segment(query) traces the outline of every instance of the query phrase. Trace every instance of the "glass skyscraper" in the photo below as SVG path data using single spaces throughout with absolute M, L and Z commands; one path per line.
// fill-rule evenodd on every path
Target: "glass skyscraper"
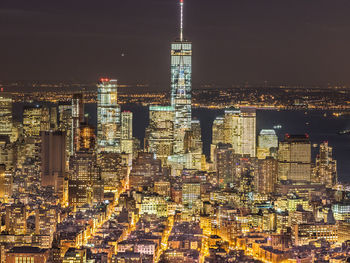
M 133 151 L 133 124 L 132 126 L 133 118 L 133 113 L 129 111 L 125 111 L 121 113 L 121 152 L 130 153 L 130 155 Z
M 173 107 L 169 106 L 153 106 L 155 105 L 149 107 L 149 118 L 150 122 L 148 127 L 146 131 L 146 147 L 149 153 L 154 153 L 156 157 L 162 161 L 162 165 L 166 165 L 168 156 L 173 154 L 174 128 L 173 119 L 174 121 L 174 111 Z
M 171 44 L 171 105 L 174 109 L 175 113 L 174 118 L 174 130 L 175 136 L 174 153 L 183 153 L 183 142 L 185 131 L 191 129 L 191 120 L 192 118 L 191 105 L 192 67 L 192 43 L 183 39 L 183 25 L 182 21 L 183 7 L 183 1 L 180 2 L 181 10 L 181 23 L 180 38 Z
M 235 109 L 230 108 L 225 110 L 224 123 L 224 133 L 225 143 L 231 144 L 236 154 L 249 155 L 252 157 L 256 157 L 256 110 L 253 108 L 245 108 Z
M 12 132 L 12 100 L 11 96 L 2 94 L 0 94 L 0 135 L 6 135 L 11 136 Z
M 101 79 L 99 84 L 97 85 L 98 89 L 97 110 L 97 117 L 98 125 L 97 136 L 98 152 L 120 152 L 120 107 L 117 100 L 117 80 Z
M 257 155 L 258 159 L 264 159 L 269 156 L 276 157 L 277 153 L 278 145 L 278 138 L 275 131 L 276 130 L 262 129 L 259 134 L 258 139 Z

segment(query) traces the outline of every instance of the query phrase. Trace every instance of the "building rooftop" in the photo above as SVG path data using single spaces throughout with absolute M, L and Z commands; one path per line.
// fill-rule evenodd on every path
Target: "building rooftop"
M 14 247 L 7 253 L 18 253 L 33 254 L 44 253 L 48 250 L 45 249 L 42 249 L 38 247 L 25 246 L 21 246 L 19 247 Z

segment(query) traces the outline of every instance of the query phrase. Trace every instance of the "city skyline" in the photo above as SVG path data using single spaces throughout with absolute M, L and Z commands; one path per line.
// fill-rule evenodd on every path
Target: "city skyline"
M 138 1 L 131 3 L 127 1 L 103 2 L 96 4 L 91 1 L 68 3 L 69 2 L 51 3 L 39 1 L 34 5 L 29 5 L 24 2 L 1 1 L 0 8 L 6 25 L 0 29 L 3 40 L 0 45 L 3 59 L 0 80 L 56 80 L 91 81 L 106 76 L 117 78 L 125 83 L 136 81 L 160 85 L 164 91 L 169 82 L 167 47 L 169 43 L 177 37 L 178 21 L 170 19 L 177 11 L 177 1 L 166 0 L 164 1 Z M 348 2 L 341 0 L 331 3 L 327 1 L 299 1 L 287 2 L 271 1 L 263 3 L 254 1 L 248 3 L 227 1 L 215 4 L 207 0 L 201 1 L 193 0 L 186 2 L 185 37 L 190 34 L 195 46 L 196 58 L 193 62 L 194 66 L 193 77 L 195 84 L 214 83 L 227 85 L 246 82 L 261 83 L 265 81 L 298 84 L 323 84 L 330 83 L 349 84 L 350 80 L 347 73 L 348 63 L 346 48 L 350 40 L 347 33 L 350 24 L 345 11 L 349 6 Z M 142 52 L 151 46 L 158 51 Z M 146 67 L 150 60 L 154 67 Z M 220 49 L 214 48 L 219 41 Z
M 177 0 L 177 14 L 167 18 L 177 20 L 177 37 L 168 45 L 167 54 L 158 53 L 167 64 L 167 73 L 159 71 L 156 79 L 168 78 L 166 92 L 150 92 L 145 85 L 141 91 L 124 92 L 131 86 L 119 84 L 131 66 L 134 80 L 156 69 L 156 44 L 150 52 L 143 41 L 148 41 L 147 31 L 141 33 L 135 47 L 143 43 L 142 53 L 138 54 L 138 61 L 151 57 L 147 64 L 127 62 L 129 53 L 123 49 L 119 56 L 125 59 L 125 69 L 118 69 L 118 78 L 111 73 L 116 69 L 101 57 L 108 72 L 95 79 L 94 89 L 81 83 L 69 84 L 31 85 L 42 89 L 37 91 L 20 90 L 21 83 L 13 83 L 19 91 L 11 91 L 11 84 L 0 85 L 0 263 L 242 263 L 317 263 L 350 263 L 350 163 L 348 159 L 350 128 L 350 90 L 343 86 L 314 87 L 305 89 L 286 85 L 255 87 L 248 85 L 219 89 L 211 86 L 203 89 L 194 89 L 193 81 L 196 77 L 196 71 L 220 78 L 233 68 L 224 64 L 219 52 L 227 53 L 226 60 L 232 59 L 224 47 L 230 42 L 208 37 L 203 42 L 194 35 L 199 31 L 190 15 L 197 0 Z M 201 46 L 208 48 L 214 39 L 216 49 L 210 49 L 201 64 L 211 67 L 210 60 L 214 58 L 222 62 L 208 73 L 197 63 L 202 59 Z M 141 11 L 146 12 L 154 5 L 168 7 L 168 0 L 150 0 L 149 5 Z M 122 18 L 141 19 L 126 12 L 118 18 L 127 27 L 131 25 Z M 84 57 L 80 62 L 82 73 L 94 61 Z M 113 9 L 104 10 L 105 17 L 99 16 L 99 9 L 95 10 L 96 17 L 106 22 Z M 94 7 L 87 0 L 79 15 Z M 106 38 L 104 52 L 114 43 Z M 65 74 L 69 67 L 62 69 L 56 64 L 59 74 Z M 126 9 L 131 1 L 117 2 Z M 239 2 L 222 2 L 229 7 Z M 253 7 L 245 1 L 238 6 Z M 136 16 L 141 6 L 133 7 Z M 43 14 L 41 8 L 31 15 Z M 202 0 L 204 10 L 208 0 Z M 63 10 L 55 6 L 58 15 Z M 129 28 L 129 34 L 139 34 Z M 22 50 L 30 57 L 33 53 Z M 257 68 L 251 67 L 250 71 L 257 72 Z M 83 53 L 85 43 L 80 42 Z M 37 63 L 45 67 L 38 57 Z M 273 72 L 282 78 L 281 72 Z M 221 18 L 213 16 L 218 23 Z M 158 29 L 165 28 L 163 23 Z

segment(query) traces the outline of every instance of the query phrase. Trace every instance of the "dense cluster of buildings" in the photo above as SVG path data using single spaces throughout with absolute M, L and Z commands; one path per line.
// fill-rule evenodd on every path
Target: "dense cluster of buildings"
M 273 129 L 256 131 L 256 110 L 250 107 L 226 108 L 223 115 L 213 121 L 210 156 L 204 156 L 200 121 L 192 118 L 191 71 L 192 44 L 184 39 L 181 21 L 180 38 L 171 45 L 171 97 L 169 105 L 153 105 L 149 107 L 149 121 L 143 146 L 138 139 L 133 137 L 133 112 L 120 110 L 117 80 L 102 78 L 97 86 L 97 126 L 90 123 L 84 109 L 85 100 L 82 94 L 73 94 L 69 105 L 25 105 L 20 121 L 13 117 L 12 98 L 10 94 L 0 93 L 0 258 L 0 262 L 28 263 L 141 262 L 297 262 L 348 262 L 350 254 L 350 189 L 337 182 L 337 164 L 332 155 L 332 148 L 326 141 L 321 144 L 316 159 L 312 160 L 310 135 L 287 135 L 280 141 Z M 180 0 L 181 13 L 184 5 Z

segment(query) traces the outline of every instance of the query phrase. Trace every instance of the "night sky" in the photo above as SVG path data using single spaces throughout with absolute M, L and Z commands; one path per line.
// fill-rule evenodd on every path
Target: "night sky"
M 117 78 L 123 83 L 141 83 L 158 84 L 167 90 L 169 85 L 170 42 L 178 36 L 178 16 L 179 10 L 177 0 L 30 0 L 0 0 L 0 81 L 23 80 L 36 80 L 49 81 L 53 80 L 92 82 L 103 75 Z M 320 84 L 331 83 L 350 84 L 350 0 L 185 0 L 185 37 L 193 42 L 193 80 L 195 85 L 211 83 L 227 85 L 246 82 L 259 83 L 266 81 L 294 84 Z

